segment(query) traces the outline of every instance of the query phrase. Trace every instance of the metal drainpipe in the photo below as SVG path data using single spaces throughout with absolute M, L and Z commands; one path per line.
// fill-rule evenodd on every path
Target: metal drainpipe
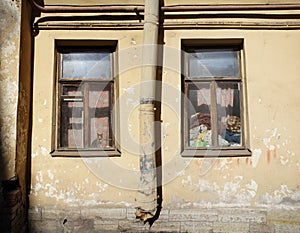
M 155 131 L 154 126 L 155 120 L 154 113 L 155 85 L 157 65 L 157 56 L 158 52 L 157 50 L 159 21 L 159 0 L 145 0 L 144 32 L 143 37 L 143 47 L 142 62 L 140 98 L 140 181 L 138 193 L 136 200 L 137 207 L 136 208 L 136 217 L 146 222 L 149 218 L 150 219 L 155 215 L 157 208 L 157 191 L 156 187 L 157 185 L 155 151 Z

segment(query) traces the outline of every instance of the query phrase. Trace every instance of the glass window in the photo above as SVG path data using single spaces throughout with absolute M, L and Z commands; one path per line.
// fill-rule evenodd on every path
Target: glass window
M 62 64 L 61 71 L 62 69 L 62 77 L 65 78 L 108 78 L 108 80 L 111 76 L 110 62 L 110 53 L 104 51 L 92 52 L 86 51 L 88 52 L 64 52 L 61 54 Z
M 239 70 L 238 51 L 233 50 L 229 49 L 225 50 L 225 49 L 219 50 L 221 49 L 209 49 L 211 50 L 203 49 L 197 49 L 188 54 L 189 62 L 188 60 L 189 67 L 188 72 L 188 76 L 192 78 L 197 77 L 239 77 Z
M 189 131 L 189 135 L 188 146 L 193 147 L 205 147 L 209 145 L 206 141 L 211 141 L 211 135 L 207 135 L 207 140 L 200 139 L 202 131 L 211 130 L 211 114 L 210 110 L 211 108 L 210 83 L 189 83 L 187 86 L 188 97 L 189 101 L 188 110 L 188 114 L 189 118 L 187 120 L 189 121 L 188 125 Z
M 92 155 L 97 155 L 97 151 L 116 151 L 113 136 L 113 120 L 112 111 L 114 96 L 114 82 L 112 68 L 112 48 L 97 48 L 93 50 L 92 48 L 69 48 L 61 47 L 57 49 L 58 60 L 57 58 L 58 79 L 58 112 L 56 132 L 56 155 L 62 151 L 66 154 L 69 150 L 71 156 L 74 151 L 81 151 L 81 155 L 84 155 L 85 151 L 94 151 Z
M 185 51 L 182 57 L 183 66 L 185 100 L 183 103 L 184 110 L 183 119 L 183 155 L 195 156 L 200 155 L 206 156 L 208 150 L 215 151 L 214 155 L 219 156 L 226 155 L 230 156 L 237 155 L 249 155 L 249 151 L 246 149 L 243 120 L 242 85 L 243 84 L 241 74 L 240 57 L 241 49 L 227 47 L 221 48 L 218 45 L 218 49 L 211 47 L 205 48 L 196 48 L 185 46 Z

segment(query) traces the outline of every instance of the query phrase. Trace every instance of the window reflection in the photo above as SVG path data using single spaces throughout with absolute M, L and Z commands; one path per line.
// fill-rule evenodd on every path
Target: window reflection
M 65 78 L 110 78 L 111 76 L 110 61 L 110 57 L 108 52 L 96 52 L 98 53 L 92 52 L 74 52 L 70 53 L 62 53 L 62 77 Z
M 217 101 L 217 110 L 218 128 L 218 132 L 221 137 L 218 142 L 219 146 L 241 146 L 241 131 L 240 108 L 240 90 L 239 83 L 235 83 L 229 82 L 231 83 L 218 82 L 216 91 Z
M 237 56 L 238 58 L 238 51 L 230 50 L 223 50 L 211 49 L 209 50 L 194 50 L 194 52 L 189 54 L 189 59 L 188 76 L 192 78 L 195 77 L 239 77 L 239 66 Z
M 209 83 L 201 83 L 197 84 L 192 84 L 188 85 L 189 109 L 189 146 L 196 147 L 206 147 L 212 145 L 211 133 L 209 133 L 211 129 L 211 117 L 210 110 L 211 106 L 210 85 Z

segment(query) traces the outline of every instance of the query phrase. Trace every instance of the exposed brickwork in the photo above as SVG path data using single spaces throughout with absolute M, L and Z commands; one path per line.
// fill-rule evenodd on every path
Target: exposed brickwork
M 87 232 L 91 233 L 102 232 L 174 232 L 211 233 L 232 232 L 255 233 L 275 233 L 282 232 L 289 233 L 300 232 L 300 223 L 299 212 L 295 211 L 274 211 L 247 209 L 231 208 L 209 209 L 163 209 L 159 219 L 155 221 L 151 229 L 148 223 L 144 224 L 135 218 L 133 208 L 109 208 L 105 207 L 65 210 L 49 207 L 47 208 L 32 208 L 29 210 L 30 224 L 30 232 L 35 233 L 44 232 L 42 233 L 63 232 Z

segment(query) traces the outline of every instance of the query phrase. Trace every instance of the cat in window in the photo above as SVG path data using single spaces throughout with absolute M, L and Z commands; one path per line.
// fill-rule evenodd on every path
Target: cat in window
M 103 141 L 103 133 L 97 132 L 97 138 L 94 140 L 93 141 L 91 145 L 93 148 L 99 148 L 103 146 L 101 145 Z

